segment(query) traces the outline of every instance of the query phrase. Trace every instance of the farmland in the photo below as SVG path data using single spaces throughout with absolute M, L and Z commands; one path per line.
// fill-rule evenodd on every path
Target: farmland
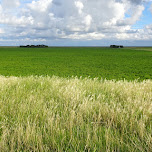
M 118 80 L 123 79 L 131 80 L 140 79 L 138 80 L 151 79 L 152 77 L 152 52 L 144 49 L 146 48 L 129 48 L 121 49 L 99 48 L 46 48 L 48 49 L 40 48 L 0 48 L 0 75 L 11 76 L 26 76 L 35 75 L 44 76 L 48 75 L 50 76 L 54 75 L 56 76 L 65 77 L 78 76 L 95 78 L 96 77 L 110 79 L 114 79 Z
M 71 152 L 75 151 L 106 152 L 116 151 L 129 152 L 135 152 L 152 151 L 152 60 L 152 48 L 129 48 L 121 49 L 99 48 L 14 48 L 9 48 L 0 48 L 0 139 L 0 151 L 8 152 L 9 151 L 35 151 L 44 152 L 54 151 L 62 152 L 66 151 Z

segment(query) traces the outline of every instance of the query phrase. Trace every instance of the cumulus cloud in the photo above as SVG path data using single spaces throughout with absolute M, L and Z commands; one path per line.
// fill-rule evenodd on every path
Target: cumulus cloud
M 5 31 L 3 27 L 0 31 L 0 33 L 6 33 L 3 35 L 5 38 L 14 39 L 36 40 L 65 39 L 84 39 L 88 40 L 105 39 L 115 39 L 144 38 L 139 34 L 144 32 L 140 30 L 133 30 L 131 27 L 139 20 L 142 15 L 144 8 L 143 4 L 144 0 L 107 0 L 66 0 L 63 1 L 59 0 L 34 0 L 30 1 L 20 0 L 2 0 L 0 4 L 0 24 L 5 25 L 5 29 L 10 29 Z M 144 30 L 148 31 L 148 27 Z
M 5 9 L 15 8 L 19 6 L 20 5 L 20 1 L 18 0 L 1 0 L 1 6 Z
M 49 8 L 52 3 L 52 0 L 42 0 L 44 1 L 40 0 L 38 1 L 32 1 L 32 3 L 28 4 L 29 9 L 30 7 L 31 12 L 36 12 L 40 13 L 43 12 L 47 12 Z
M 140 18 L 144 9 L 144 6 L 142 5 L 137 6 L 131 7 L 134 9 L 132 10 L 131 10 L 130 14 L 131 12 L 131 16 L 125 19 L 120 20 L 117 22 L 119 26 L 120 25 L 132 25 L 136 23 L 136 20 L 137 22 Z
M 152 1 L 150 0 L 117 0 L 115 1 L 122 2 L 127 2 L 138 5 L 142 3 Z
M 0 34 L 4 33 L 4 30 L 0 28 Z
M 82 14 L 82 11 L 84 7 L 83 3 L 80 1 L 75 1 L 75 4 L 78 9 L 79 14 Z
M 140 3 L 144 0 L 128 0 L 132 3 L 137 4 L 142 4 Z

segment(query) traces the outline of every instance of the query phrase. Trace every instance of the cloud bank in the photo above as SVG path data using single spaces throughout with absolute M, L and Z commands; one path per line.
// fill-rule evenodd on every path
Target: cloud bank
M 145 9 L 145 3 L 149 3 L 151 1 L 137 0 L 85 0 L 63 0 L 65 1 L 57 0 L 5 0 L 1 0 L 0 7 L 0 29 L 1 41 L 23 41 L 27 42 L 32 41 L 45 41 L 65 39 L 66 40 L 70 39 L 77 40 L 141 40 L 152 40 L 152 25 L 148 25 L 141 29 L 135 29 L 131 27 L 137 23 L 141 18 Z M 150 10 L 152 14 L 152 6 Z

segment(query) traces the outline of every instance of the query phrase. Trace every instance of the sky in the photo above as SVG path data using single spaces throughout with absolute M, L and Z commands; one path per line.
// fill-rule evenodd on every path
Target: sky
M 12 46 L 38 44 L 43 44 L 51 46 L 108 46 L 112 44 L 130 46 L 152 46 L 152 0 L 0 0 L 0 46 Z

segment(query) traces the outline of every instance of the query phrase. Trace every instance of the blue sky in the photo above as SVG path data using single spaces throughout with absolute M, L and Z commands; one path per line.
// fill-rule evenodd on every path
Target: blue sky
M 148 4 L 147 2 L 144 6 L 145 8 L 139 21 L 136 22 L 135 25 L 131 26 L 133 27 L 131 28 L 142 29 L 147 25 L 152 24 L 152 12 L 150 11 L 151 7 L 151 3 L 152 4 L 150 1 Z
M 0 46 L 36 44 L 46 44 L 50 46 L 107 46 L 111 44 L 120 44 L 128 46 L 152 46 L 152 0 L 84 0 L 26 0 L 0 0 Z

